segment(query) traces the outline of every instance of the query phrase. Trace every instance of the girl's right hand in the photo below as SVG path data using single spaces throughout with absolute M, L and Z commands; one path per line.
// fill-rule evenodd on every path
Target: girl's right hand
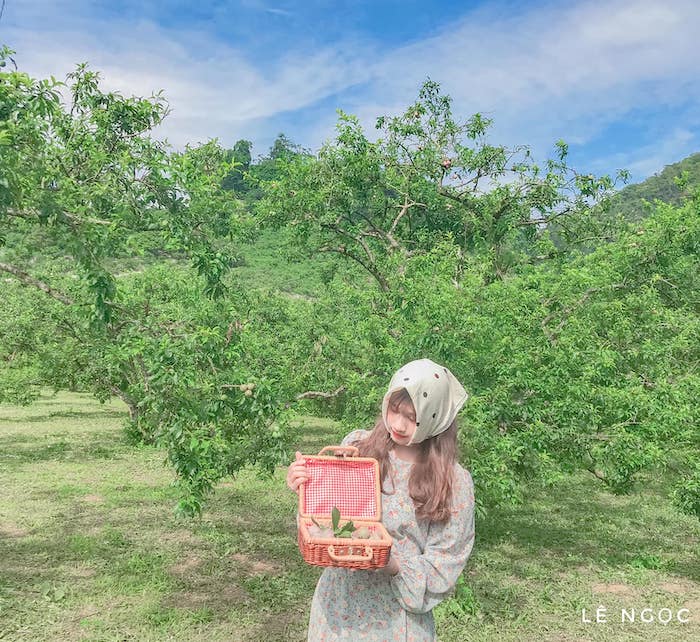
M 288 487 L 298 494 L 300 485 L 310 480 L 310 478 L 306 469 L 306 464 L 300 452 L 298 450 L 295 455 L 296 459 L 290 465 L 287 472 L 286 481 Z

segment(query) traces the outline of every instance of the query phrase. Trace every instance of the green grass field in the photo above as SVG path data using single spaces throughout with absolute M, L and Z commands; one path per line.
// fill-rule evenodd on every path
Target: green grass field
M 309 604 L 320 570 L 303 564 L 295 543 L 296 497 L 285 487 L 283 467 L 268 481 L 259 480 L 250 470 L 221 485 L 200 522 L 177 521 L 172 512 L 176 499 L 162 452 L 150 447 L 133 448 L 123 438 L 120 426 L 126 410 L 118 402 L 102 405 L 85 395 L 62 393 L 27 408 L 0 406 L 0 640 L 305 640 Z M 664 480 L 649 479 L 640 493 L 627 497 L 610 497 L 589 476 L 575 475 L 553 490 L 532 489 L 524 506 L 493 511 L 477 524 L 476 544 L 456 596 L 435 610 L 441 642 L 487 641 L 700 641 L 700 522 L 674 513 L 662 498 Z M 308 438 L 301 451 L 310 452 L 336 440 L 337 428 L 328 421 L 305 418 Z M 687 623 L 659 623 L 655 617 L 662 608 L 689 610 Z M 582 623 L 582 608 L 592 620 L 599 605 L 607 607 L 607 623 Z M 620 608 L 635 609 L 636 622 L 620 624 Z M 649 607 L 655 615 L 654 623 L 639 622 L 640 610 Z

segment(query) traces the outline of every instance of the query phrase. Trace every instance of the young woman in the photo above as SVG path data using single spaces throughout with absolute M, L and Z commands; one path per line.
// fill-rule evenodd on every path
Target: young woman
M 474 541 L 474 495 L 472 477 L 458 462 L 456 415 L 468 398 L 466 391 L 448 369 L 427 358 L 407 363 L 393 375 L 382 403 L 382 412 L 372 431 L 358 430 L 347 435 L 342 443 L 357 446 L 361 456 L 375 457 L 379 462 L 382 485 L 382 520 L 393 540 L 389 563 L 381 570 L 354 570 L 332 567 L 324 569 L 316 588 L 311 607 L 308 634 L 309 642 L 340 640 L 407 641 L 420 642 L 436 640 L 432 609 L 450 594 L 470 555 Z M 308 478 L 301 453 L 297 452 L 296 459 L 288 468 L 287 485 L 296 492 Z

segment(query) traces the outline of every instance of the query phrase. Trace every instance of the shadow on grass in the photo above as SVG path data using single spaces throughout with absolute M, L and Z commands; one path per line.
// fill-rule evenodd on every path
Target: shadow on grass
M 294 449 L 308 455 L 317 454 L 324 446 L 340 444 L 347 431 L 331 420 L 309 416 L 302 416 L 297 419 L 298 426 L 298 433 L 297 442 Z
M 64 500 L 48 525 L 20 536 L 0 539 L 0 589 L 11 591 L 23 604 L 45 593 L 47 586 L 59 587 L 73 583 L 76 593 L 89 594 L 93 584 L 96 591 L 113 595 L 155 592 L 161 595 L 162 607 L 194 612 L 206 608 L 226 618 L 233 611 L 262 612 L 261 630 L 279 630 L 279 617 L 263 615 L 298 608 L 299 601 L 308 602 L 317 576 L 297 558 L 292 506 L 283 516 L 279 510 L 266 510 L 276 504 L 267 492 L 258 493 L 252 488 L 245 493 L 259 498 L 262 511 L 245 514 L 219 511 L 243 510 L 240 493 L 235 491 L 227 498 L 229 488 L 221 489 L 218 500 L 202 521 L 181 521 L 172 516 L 176 496 L 164 497 L 152 486 L 142 488 L 132 484 L 116 506 L 109 500 L 102 504 L 88 504 L 75 497 Z M 88 577 L 71 578 L 70 568 L 90 569 Z M 38 491 L 48 497 L 57 495 L 52 491 Z M 269 635 L 264 639 L 279 639 Z
M 88 418 L 102 419 L 109 418 L 125 418 L 128 414 L 123 410 L 114 410 L 104 409 L 104 410 L 84 412 L 86 411 L 67 411 L 51 412 L 46 419 L 63 418 L 76 418 L 78 417 L 83 419 Z M 36 419 L 37 422 L 40 419 Z
M 653 568 L 665 571 L 700 582 L 700 561 L 696 555 L 691 563 L 681 563 L 675 560 L 679 549 L 668 543 L 675 535 L 669 522 L 666 533 L 659 527 L 673 510 L 664 498 L 657 495 L 641 496 L 637 494 L 619 497 L 611 495 L 580 473 L 547 490 L 537 489 L 531 491 L 523 506 L 492 509 L 486 519 L 477 524 L 478 547 L 492 548 L 503 545 L 508 546 L 508 555 L 504 560 L 509 572 L 527 580 L 538 573 L 573 570 L 588 564 L 609 568 Z M 691 537 L 687 540 L 689 553 L 695 539 Z M 659 513 L 655 514 L 653 505 L 659 505 Z M 678 523 L 687 518 L 677 514 Z
M 75 500 L 63 503 L 64 510 L 54 516 L 50 524 L 21 537 L 0 539 L 0 582 L 24 593 L 34 593 L 48 582 L 66 581 L 67 577 L 65 567 L 79 566 L 90 570 L 88 577 L 116 586 L 116 592 L 131 593 L 149 587 L 174 585 L 167 571 L 173 552 L 165 547 L 145 545 L 138 537 L 139 533 L 162 530 L 164 519 L 156 510 L 149 513 L 134 511 L 133 518 L 125 522 L 121 519 L 118 524 L 111 520 L 111 511 L 103 506 L 92 505 Z
M 86 594 L 94 587 L 109 595 L 156 591 L 162 604 L 154 610 L 154 619 L 162 612 L 175 619 L 180 609 L 195 613 L 211 609 L 223 618 L 235 618 L 235 612 L 255 614 L 244 639 L 272 640 L 303 639 L 311 596 L 322 569 L 305 565 L 297 548 L 295 516 L 298 498 L 284 484 L 285 469 L 279 468 L 271 479 L 259 479 L 249 470 L 241 471 L 234 480 L 220 485 L 208 503 L 201 521 L 185 522 L 174 520 L 175 491 L 164 482 L 162 488 L 140 483 L 138 479 L 121 480 L 103 490 L 104 504 L 87 504 L 67 491 L 63 496 L 45 486 L 35 490 L 45 498 L 55 497 L 58 511 L 46 527 L 23 536 L 0 539 L 0 588 L 18 596 L 16 604 L 30 603 L 46 583 L 64 584 L 72 581 L 65 568 L 78 566 L 94 570 L 93 576 L 77 579 Z M 700 577 L 697 556 L 691 557 L 695 527 L 684 540 L 676 532 L 688 522 L 675 518 L 659 495 L 663 489 L 645 487 L 644 493 L 621 498 L 610 496 L 584 475 L 576 475 L 549 489 L 530 488 L 524 506 L 492 509 L 486 519 L 478 521 L 475 548 L 467 569 L 477 574 L 467 576 L 488 620 L 517 617 L 533 605 L 524 591 L 543 591 L 549 578 L 559 579 L 585 565 L 599 570 L 628 569 L 635 560 L 660 558 L 663 570 L 697 581 Z M 26 433 L 0 439 L 0 463 L 63 461 L 96 462 L 129 453 L 139 456 L 118 430 L 111 427 L 98 432 L 62 433 L 34 438 Z M 305 417 L 298 447 L 304 454 L 318 452 L 323 446 L 340 442 L 339 428 L 329 420 Z M 510 586 L 509 578 L 526 580 L 524 586 Z M 694 560 L 685 565 L 677 561 L 685 557 Z
M 0 439 L 0 463 L 10 466 L 49 461 L 63 462 L 68 461 L 81 461 L 112 459 L 128 450 L 130 445 L 121 429 L 97 434 L 84 434 L 76 435 L 68 433 L 64 435 L 38 436 L 17 435 Z
M 21 423 L 40 423 L 52 421 L 58 418 L 102 419 L 117 418 L 122 418 L 126 416 L 125 412 L 121 410 L 114 410 L 104 409 L 106 410 L 90 411 L 73 410 L 65 411 L 51 411 L 45 414 L 29 415 L 24 416 L 20 415 L 13 416 L 9 415 L 2 416 L 2 421 Z

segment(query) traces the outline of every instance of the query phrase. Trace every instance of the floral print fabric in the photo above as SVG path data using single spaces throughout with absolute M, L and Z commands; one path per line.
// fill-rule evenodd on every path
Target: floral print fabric
M 381 571 L 359 570 L 331 567 L 324 569 L 313 596 L 308 631 L 308 642 L 329 642 L 339 640 L 364 640 L 378 642 L 424 642 L 436 640 L 432 609 L 450 594 L 470 555 L 474 541 L 474 497 L 473 484 L 470 473 L 457 464 L 453 498 L 452 516 L 448 523 L 440 525 L 417 523 L 412 500 L 408 493 L 408 480 L 412 464 L 390 453 L 394 476 L 395 489 L 388 478 L 384 489 L 395 494 L 382 494 L 382 521 L 393 539 L 391 555 L 398 560 L 400 571 L 393 577 Z M 347 435 L 342 443 L 346 445 L 368 435 L 368 431 L 358 430 Z

